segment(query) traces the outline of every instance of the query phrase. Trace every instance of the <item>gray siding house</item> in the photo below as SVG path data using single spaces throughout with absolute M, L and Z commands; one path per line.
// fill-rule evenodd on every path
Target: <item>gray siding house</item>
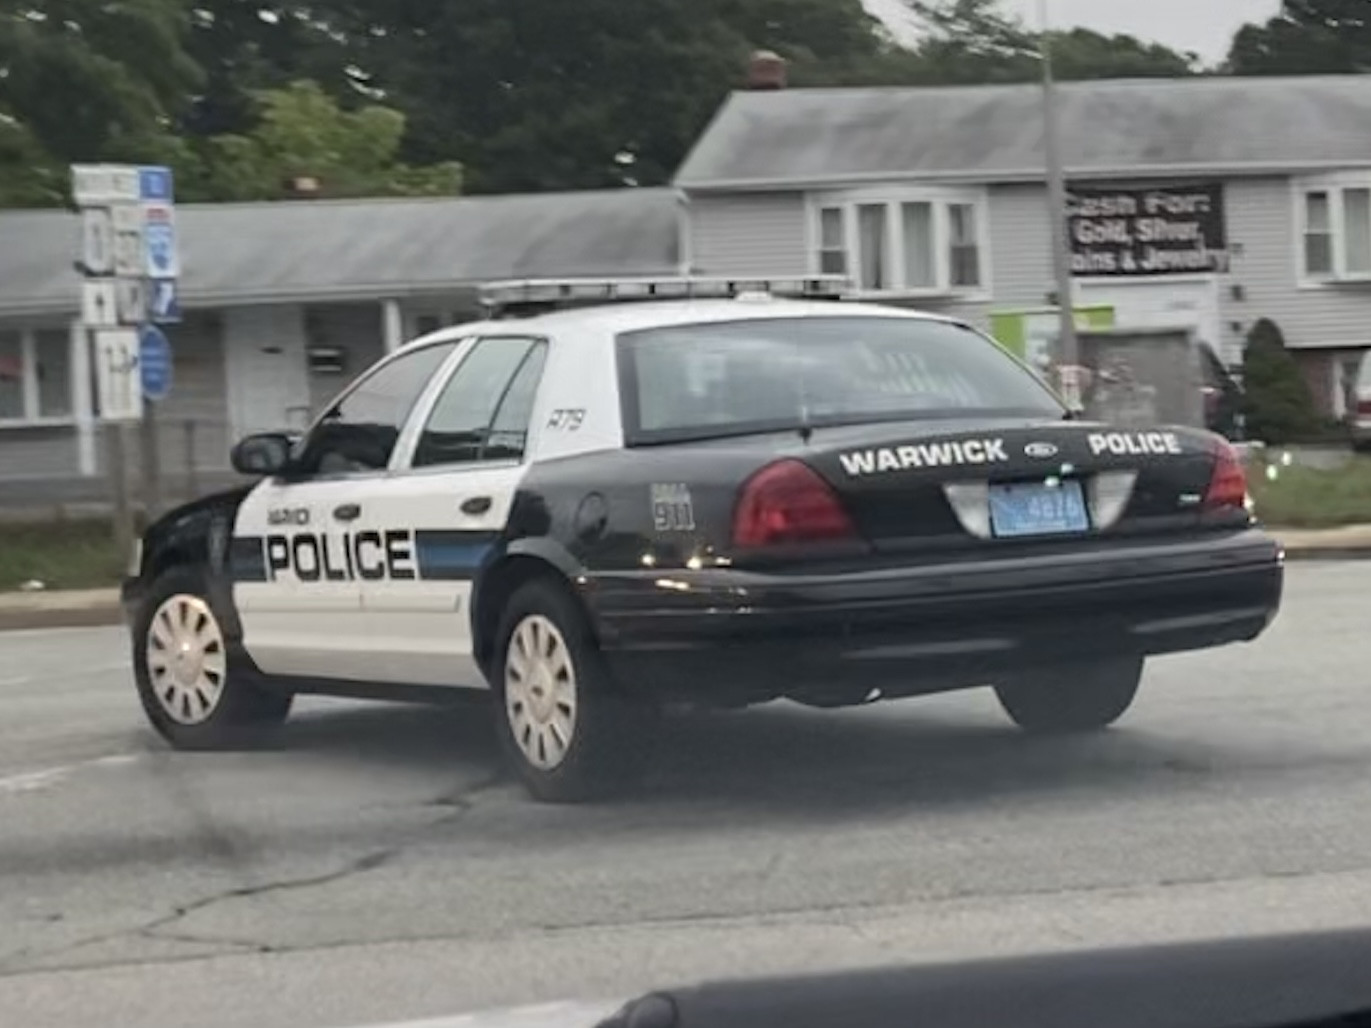
M 1060 117 L 1070 192 L 1075 304 L 1109 306 L 1119 326 L 1190 326 L 1228 364 L 1240 363 L 1245 335 L 1257 319 L 1270 318 L 1281 327 L 1325 411 L 1341 415 L 1371 335 L 1371 76 L 1114 81 L 1059 86 Z M 688 157 L 674 182 L 687 202 L 682 259 L 700 274 L 848 273 L 871 298 L 951 312 L 987 327 L 995 310 L 1039 308 L 1055 302 L 1040 93 L 1036 85 L 915 89 L 787 90 L 737 93 L 728 100 Z
M 192 491 L 227 475 L 230 441 L 253 430 L 301 426 L 355 374 L 408 338 L 477 314 L 473 290 L 482 282 L 511 277 L 675 274 L 678 200 L 670 188 L 491 198 L 297 202 L 179 207 L 184 322 L 167 328 L 174 350 L 174 389 L 158 410 L 160 464 L 172 494 Z M 96 498 L 104 493 L 103 456 L 88 352 L 79 322 L 78 220 L 64 211 L 0 212 L 0 506 Z

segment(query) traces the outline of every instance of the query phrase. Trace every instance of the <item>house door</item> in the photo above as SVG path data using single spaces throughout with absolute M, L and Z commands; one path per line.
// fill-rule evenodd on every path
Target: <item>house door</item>
M 311 414 L 304 325 L 301 309 L 292 305 L 229 310 L 224 313 L 224 339 L 231 436 L 234 440 L 255 432 L 291 430 L 302 431 L 307 427 Z

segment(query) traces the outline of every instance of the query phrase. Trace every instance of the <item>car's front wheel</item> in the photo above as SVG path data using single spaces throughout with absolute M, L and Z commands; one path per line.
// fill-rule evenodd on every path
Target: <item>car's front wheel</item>
M 622 691 L 609 675 L 584 614 L 567 589 L 550 580 L 536 580 L 518 589 L 506 607 L 499 632 L 492 681 L 497 694 L 498 728 L 505 753 L 528 791 L 540 801 L 562 803 L 591 800 L 635 783 L 646 760 L 657 718 L 653 706 Z
M 147 717 L 158 733 L 178 749 L 219 749 L 242 743 L 249 731 L 279 724 L 288 716 L 293 697 L 264 688 L 250 668 L 244 668 L 227 643 L 220 612 L 215 609 L 200 575 L 190 568 L 172 568 L 154 582 L 136 620 L 133 635 L 133 661 L 140 700 Z
M 1077 733 L 1101 730 L 1113 724 L 1127 711 L 1136 698 L 1145 662 L 1139 656 L 1082 664 L 1057 666 L 1035 669 L 995 687 L 999 701 L 1012 720 L 1024 730 L 1036 733 Z

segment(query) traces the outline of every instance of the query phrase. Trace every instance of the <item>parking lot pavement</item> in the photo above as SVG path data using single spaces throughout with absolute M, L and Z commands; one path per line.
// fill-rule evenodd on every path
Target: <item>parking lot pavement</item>
M 834 713 L 787 707 L 672 720 L 654 776 L 632 800 L 585 808 L 538 807 L 499 774 L 485 707 L 435 710 L 311 700 L 270 748 L 234 754 L 169 754 L 144 728 L 127 672 L 127 641 L 117 628 L 0 633 L 0 1024 L 121 1026 L 338 1026 L 442 1015 L 507 1003 L 617 999 L 665 981 L 1050 948 L 1371 922 L 1371 707 L 1365 670 L 1370 607 L 1363 564 L 1309 563 L 1291 568 L 1286 610 L 1259 644 L 1154 662 L 1137 705 L 1119 729 L 1094 739 L 1031 740 L 1014 733 L 987 694 L 975 693 Z

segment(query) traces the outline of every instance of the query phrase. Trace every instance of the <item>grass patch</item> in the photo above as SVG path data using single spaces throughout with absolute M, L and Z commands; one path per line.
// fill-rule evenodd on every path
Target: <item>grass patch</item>
M 1254 465 L 1249 468 L 1250 491 L 1256 504 L 1257 515 L 1269 526 L 1296 528 L 1323 528 L 1354 524 L 1371 524 L 1371 457 L 1357 456 L 1338 468 L 1329 470 L 1294 465 L 1286 467 L 1273 463 L 1276 478 L 1268 478 L 1266 466 Z
M 111 524 L 108 520 L 55 520 L 49 522 L 0 524 L 0 591 L 16 590 L 30 580 L 42 581 L 48 590 L 108 587 L 117 584 L 124 570 L 125 556 L 117 552 Z

